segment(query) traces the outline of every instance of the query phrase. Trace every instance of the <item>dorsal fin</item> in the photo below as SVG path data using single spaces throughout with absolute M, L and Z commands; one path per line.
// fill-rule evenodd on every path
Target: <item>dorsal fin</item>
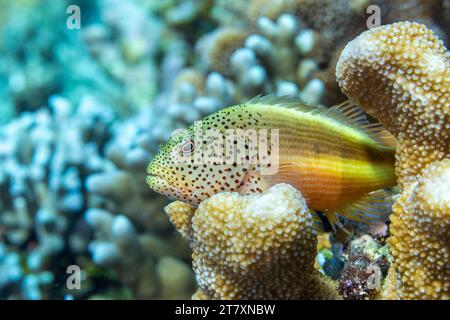
M 304 101 L 297 97 L 293 96 L 277 96 L 273 94 L 269 94 L 264 96 L 260 95 L 257 96 L 248 101 L 247 104 L 256 104 L 265 105 L 276 106 L 284 108 L 292 109 L 304 112 L 314 112 L 321 111 L 323 112 L 327 110 L 327 108 L 323 106 L 319 105 L 312 105 Z
M 373 123 L 369 122 L 364 111 L 360 107 L 349 100 L 337 105 L 330 108 L 332 115 L 332 117 L 350 125 L 356 128 L 364 131 L 382 145 L 386 147 L 392 148 L 396 148 L 396 141 L 395 137 L 391 134 L 383 127 L 381 123 Z
M 272 94 L 271 95 L 261 96 L 257 96 L 251 99 L 247 104 L 255 104 L 268 105 L 280 107 L 297 110 L 303 112 L 330 118 L 340 122 L 365 133 L 385 147 L 392 148 L 396 148 L 396 139 L 379 123 L 373 123 L 369 122 L 363 110 L 352 101 L 348 100 L 338 105 L 333 106 L 329 108 L 319 105 L 312 105 L 305 102 L 298 97 L 290 96 L 281 96 L 279 97 Z

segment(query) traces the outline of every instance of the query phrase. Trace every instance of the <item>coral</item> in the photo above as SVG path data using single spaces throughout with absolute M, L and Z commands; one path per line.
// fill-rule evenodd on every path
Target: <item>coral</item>
M 44 108 L 24 114 L 0 128 L 0 236 L 3 242 L 0 249 L 0 269 L 4 270 L 0 279 L 0 297 L 29 299 L 62 298 L 65 293 L 74 298 L 79 298 L 96 289 L 96 269 L 110 270 L 121 285 L 132 290 L 132 297 L 143 299 L 160 297 L 171 298 L 188 298 L 193 292 L 193 273 L 188 268 L 189 254 L 188 246 L 171 232 L 170 225 L 162 210 L 167 201 L 148 190 L 140 173 L 145 167 L 154 147 L 148 131 L 141 128 L 148 126 L 143 115 L 119 124 L 114 122 L 115 118 L 112 109 L 99 103 L 92 98 L 86 97 L 77 108 L 62 96 L 52 96 L 49 102 L 49 109 Z M 58 297 L 52 296 L 52 286 L 59 285 L 65 289 L 66 268 L 72 264 L 78 265 L 86 276 L 80 291 L 61 290 Z M 180 283 L 186 283 L 176 291 L 164 275 L 160 265 L 180 270 Z M 111 291 L 108 296 L 117 295 Z
M 229 64 L 232 53 L 239 48 L 242 47 L 247 36 L 247 33 L 242 30 L 235 28 L 222 28 L 212 32 L 214 33 L 208 36 L 213 38 L 209 39 L 210 47 L 206 49 L 207 53 L 207 60 L 211 70 L 220 72 L 225 75 L 228 75 L 230 71 L 230 67 Z
M 365 29 L 365 22 L 364 11 L 369 4 L 369 1 L 353 0 L 293 0 L 291 7 L 292 13 L 302 21 L 307 28 L 311 28 L 314 32 L 318 44 L 313 53 L 319 63 L 327 62 L 330 58 L 335 50 L 344 42 Z
M 134 294 L 136 298 L 142 298 L 155 296 L 158 289 L 157 284 L 158 280 L 156 274 L 153 256 L 151 254 L 144 252 L 137 233 L 133 225 L 127 217 L 122 215 L 115 216 L 104 210 L 94 208 L 90 208 L 85 212 L 86 220 L 96 233 L 96 239 L 89 244 L 89 248 L 94 263 L 101 266 L 114 266 L 119 277 L 123 279 L 125 284 L 129 287 L 134 289 Z M 133 274 L 128 273 L 130 268 L 133 268 Z M 128 259 L 122 259 L 126 255 Z
M 139 235 L 131 221 L 124 215 L 114 215 L 104 210 L 96 208 L 89 208 L 85 214 L 85 218 L 89 225 L 95 230 L 96 238 L 89 245 L 89 250 L 92 255 L 93 262 L 101 266 L 112 266 L 127 287 L 132 288 L 134 297 L 138 299 L 144 299 L 158 296 L 165 299 L 179 299 L 188 297 L 194 289 L 194 279 L 189 267 L 186 263 L 177 258 L 170 256 L 161 256 L 157 261 L 154 249 L 146 235 Z M 176 254 L 176 249 L 172 249 L 172 254 Z M 172 244 L 176 247 L 176 243 L 172 240 Z M 129 273 L 132 268 L 133 274 Z M 170 253 L 169 249 L 165 253 Z
M 425 25 L 436 33 L 440 38 L 446 42 L 447 38 L 447 34 L 442 30 L 439 24 L 439 15 L 441 11 L 441 4 L 442 0 L 392 0 L 394 1 L 379 0 L 377 4 L 381 7 L 381 14 L 383 18 L 383 24 L 405 21 L 417 22 Z
M 51 261 L 68 247 L 76 253 L 88 242 L 88 236 L 83 230 L 83 226 L 75 223 L 77 213 L 84 208 L 84 202 L 82 180 L 85 174 L 99 169 L 97 146 L 101 146 L 107 137 L 107 129 L 112 119 L 109 111 L 92 105 L 86 100 L 73 117 L 72 105 L 64 98 L 53 96 L 50 102 L 52 113 L 45 109 L 32 113 L 26 113 L 0 129 L 0 160 L 2 164 L 0 171 L 0 188 L 1 192 L 0 211 L 0 223 L 5 233 L 4 237 L 11 253 L 21 247 L 29 248 L 23 263 L 29 271 L 14 282 L 23 284 L 28 278 L 51 270 L 45 270 Z M 46 297 L 38 290 L 39 281 L 34 281 L 33 297 Z M 83 159 L 91 160 L 83 163 Z M 25 291 L 23 297 L 28 298 Z
M 290 3 L 290 0 L 276 0 L 272 1 L 262 0 L 250 0 L 248 6 L 246 9 L 246 17 L 249 21 L 251 23 L 255 24 L 260 17 L 266 17 L 273 20 L 277 19 L 284 12 L 288 11 Z
M 98 73 L 111 78 L 114 87 L 110 89 L 114 95 L 115 100 L 105 99 L 104 103 L 117 104 L 121 106 L 115 109 L 118 115 L 127 116 L 134 113 L 142 108 L 151 104 L 156 93 L 157 71 L 154 57 L 161 51 L 162 37 L 164 30 L 164 23 L 151 13 L 143 10 L 138 3 L 113 0 L 102 0 L 98 3 L 99 15 L 102 19 L 103 24 L 93 23 L 82 29 L 82 34 L 86 50 L 91 55 L 86 58 L 94 61 L 99 69 Z M 122 19 L 125 15 L 129 19 Z
M 434 161 L 449 157 L 450 110 L 448 105 L 450 73 L 448 53 L 442 42 L 428 29 L 423 25 L 405 22 L 380 27 L 365 32 L 347 45 L 341 56 L 337 66 L 336 75 L 343 92 L 357 102 L 370 114 L 381 121 L 384 126 L 398 139 L 397 164 L 396 171 L 400 186 L 404 187 L 414 181 L 414 176 L 422 171 L 425 166 Z
M 392 236 L 389 240 L 390 248 L 395 259 L 394 266 L 401 276 L 400 280 L 402 284 L 398 295 L 404 299 L 450 299 L 450 167 L 450 159 L 444 159 L 433 163 L 426 167 L 417 178 L 417 182 L 408 187 L 393 207 L 393 214 L 391 218 L 391 232 Z
M 2 57 L 0 64 L 0 95 L 1 99 L 0 106 L 0 121 L 9 120 L 21 111 L 34 110 L 46 103 L 49 96 L 61 90 L 60 80 L 63 76 L 62 71 L 54 63 L 58 58 L 52 48 L 52 44 L 65 36 L 63 28 L 56 30 L 53 25 L 60 13 L 66 11 L 62 1 L 45 10 L 46 14 L 40 18 L 34 13 L 39 12 L 45 4 L 40 1 L 29 1 L 28 6 L 18 3 L 2 5 L 1 11 L 2 19 L 0 31 L 0 53 Z M 29 57 L 25 60 L 21 60 L 24 56 Z M 40 28 L 35 28 L 35 25 L 40 25 Z M 12 33 L 15 37 L 9 37 Z
M 345 256 L 346 263 L 339 278 L 339 291 L 342 295 L 344 299 L 357 300 L 366 300 L 375 298 L 379 294 L 382 289 L 382 280 L 386 277 L 389 267 L 389 263 L 390 257 L 386 246 L 382 246 L 376 241 L 368 235 L 364 235 L 351 241 L 346 251 Z
M 335 64 L 344 45 L 355 36 L 367 29 L 367 20 L 370 14 L 365 11 L 369 5 L 376 5 L 381 8 L 381 23 L 390 23 L 403 20 L 409 20 L 424 23 L 444 39 L 446 35 L 437 24 L 439 12 L 444 12 L 445 6 L 440 11 L 439 0 L 379 0 L 370 2 L 366 0 L 285 0 L 269 1 L 265 0 L 237 1 L 232 2 L 216 0 L 211 14 L 218 20 L 220 25 L 238 30 L 243 34 L 250 30 L 249 43 L 255 43 L 255 39 L 261 39 L 262 43 L 257 42 L 261 52 L 255 51 L 256 55 L 265 71 L 265 77 L 264 82 L 269 82 L 274 78 L 277 86 L 281 85 L 283 89 L 271 90 L 269 85 L 261 86 L 266 91 L 273 91 L 288 94 L 297 94 L 298 87 L 306 86 L 305 79 L 309 81 L 314 79 L 314 84 L 320 79 L 322 99 L 313 99 L 313 103 L 319 101 L 327 105 L 332 105 L 342 101 L 343 97 L 335 80 Z M 293 40 L 286 32 L 295 25 L 298 32 Z M 293 42 L 298 47 L 298 52 L 292 52 Z M 237 103 L 243 100 L 242 95 L 238 95 Z M 293 69 L 297 70 L 297 77 L 293 73 Z M 300 96 L 309 97 L 306 89 L 307 93 Z M 238 80 L 238 90 L 241 85 Z M 326 90 L 322 90 L 324 83 Z M 272 51 L 271 47 L 278 48 Z
M 164 256 L 159 259 L 156 268 L 161 288 L 160 298 L 165 299 L 186 299 L 195 289 L 195 281 L 192 273 L 191 266 L 180 260 L 171 256 Z
M 345 93 L 357 102 L 369 113 L 380 120 L 390 132 L 394 134 L 398 141 L 396 171 L 402 191 L 393 207 L 389 243 L 393 258 L 393 265 L 384 292 L 389 297 L 397 297 L 403 299 L 448 299 L 450 283 L 449 274 L 449 254 L 450 240 L 448 236 L 449 214 L 449 156 L 450 112 L 448 100 L 449 96 L 448 90 L 450 77 L 448 53 L 442 42 L 426 26 L 415 23 L 403 22 L 373 29 L 364 33 L 348 44 L 344 50 L 338 63 L 336 74 L 340 85 Z M 395 287 L 399 292 L 392 294 Z
M 152 2 L 148 4 L 153 10 L 163 16 L 164 20 L 168 25 L 173 26 L 185 26 L 195 21 L 198 17 L 209 5 L 207 1 L 193 0 L 188 0 L 180 2 L 174 1 Z
M 201 203 L 197 210 L 182 202 L 175 202 L 166 207 L 166 212 L 182 234 L 189 239 L 193 252 L 193 266 L 196 273 L 199 290 L 193 298 L 230 299 L 291 299 L 295 298 L 326 299 L 338 297 L 330 282 L 321 277 L 313 267 L 317 242 L 312 219 L 304 200 L 298 191 L 286 184 L 279 184 L 260 195 L 240 196 L 236 193 L 223 193 L 217 194 Z
M 401 291 L 400 285 L 398 280 L 398 276 L 397 272 L 393 266 L 391 264 L 391 266 L 388 271 L 388 273 L 385 279 L 380 292 L 374 297 L 374 299 L 379 300 L 398 300 L 400 299 L 399 295 L 400 289 Z

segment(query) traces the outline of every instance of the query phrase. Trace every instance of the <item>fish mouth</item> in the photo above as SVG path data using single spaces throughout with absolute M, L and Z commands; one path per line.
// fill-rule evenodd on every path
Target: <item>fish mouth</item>
M 158 174 L 148 173 L 147 178 L 147 183 L 151 189 L 152 189 L 156 192 L 166 196 L 172 199 L 184 199 L 190 196 L 177 187 L 172 184 L 162 176 Z
M 164 179 L 161 175 L 153 173 L 148 173 L 147 175 L 149 178 L 154 177 L 155 177 L 159 178 Z
M 150 186 L 153 189 L 159 185 L 164 185 L 167 187 L 172 187 L 169 183 L 162 175 L 151 173 L 150 172 L 147 176 L 147 182 Z

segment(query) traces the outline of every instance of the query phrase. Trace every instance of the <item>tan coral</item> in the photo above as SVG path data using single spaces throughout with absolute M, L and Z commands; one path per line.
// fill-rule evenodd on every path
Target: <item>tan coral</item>
M 383 284 L 381 290 L 374 298 L 376 300 L 399 300 L 400 298 L 399 293 L 401 290 L 400 283 L 398 278 L 398 274 L 395 268 L 394 268 L 392 264 L 389 269 Z
M 450 156 L 450 104 L 449 100 L 450 70 L 449 54 L 441 41 L 426 26 L 416 23 L 402 22 L 373 29 L 365 32 L 349 43 L 344 50 L 337 65 L 336 75 L 342 91 L 358 103 L 370 114 L 380 120 L 389 131 L 395 135 L 398 141 L 397 164 L 396 170 L 400 186 L 403 187 L 414 180 L 414 176 L 419 173 L 427 164 Z
M 194 68 L 183 68 L 177 76 L 174 83 L 174 91 L 180 90 L 179 89 L 179 87 L 184 84 L 188 84 L 195 88 L 196 92 L 200 94 L 204 93 L 204 86 L 205 78 L 203 74 Z
M 186 227 L 191 230 L 190 244 L 193 250 L 193 266 L 197 276 L 198 284 L 201 290 L 195 294 L 193 298 L 234 299 L 293 299 L 297 298 L 320 299 L 328 299 L 339 298 L 331 282 L 321 276 L 313 267 L 317 241 L 312 219 L 304 201 L 299 192 L 289 185 L 280 184 L 259 195 L 240 196 L 236 193 L 219 193 L 202 202 L 191 218 L 189 209 L 182 210 L 181 207 L 189 205 L 177 202 L 166 207 L 166 211 L 181 231 L 186 235 Z M 189 226 L 181 226 L 179 221 L 192 222 Z M 180 218 L 181 212 L 185 212 L 185 218 Z
M 288 10 L 292 0 L 251 0 L 245 8 L 246 10 L 246 17 L 250 23 L 256 24 L 257 20 L 261 17 L 266 17 L 272 20 L 276 20 L 282 13 Z
M 208 64 L 211 70 L 217 71 L 225 75 L 229 75 L 230 71 L 229 61 L 233 53 L 238 49 L 243 46 L 248 34 L 246 31 L 238 28 L 221 28 L 211 34 L 208 41 L 207 56 Z
M 164 208 L 170 220 L 175 227 L 178 232 L 186 239 L 190 239 L 191 233 L 191 228 L 192 218 L 194 214 L 195 209 L 186 203 L 179 201 L 174 201 Z
M 393 214 L 391 218 L 391 230 L 392 236 L 389 240 L 390 248 L 395 259 L 394 268 L 398 270 L 401 276 L 401 288 L 398 296 L 404 299 L 450 299 L 450 158 L 430 164 L 418 178 L 417 183 L 412 184 L 402 195 L 393 207 Z
M 446 39 L 447 36 L 443 30 L 437 25 L 436 20 L 439 12 L 442 11 L 441 6 L 442 0 L 377 0 L 372 4 L 377 4 L 381 9 L 381 15 L 383 23 L 392 23 L 402 21 L 406 21 L 417 22 L 425 25 L 439 35 L 440 39 Z
M 403 192 L 394 205 L 390 229 L 391 236 L 388 240 L 394 261 L 385 284 L 384 298 L 417 299 L 450 299 L 450 174 L 450 114 L 449 91 L 450 74 L 449 55 L 442 42 L 425 26 L 417 23 L 403 22 L 373 29 L 365 32 L 347 45 L 338 62 L 336 74 L 343 92 L 359 104 L 368 112 L 380 120 L 390 132 L 396 136 L 398 142 L 396 170 Z

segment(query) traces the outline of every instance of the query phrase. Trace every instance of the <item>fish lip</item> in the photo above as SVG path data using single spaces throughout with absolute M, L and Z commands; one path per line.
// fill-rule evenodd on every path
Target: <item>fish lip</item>
M 155 177 L 161 180 L 162 180 L 175 191 L 179 193 L 180 195 L 189 196 L 191 195 L 188 195 L 180 189 L 172 184 L 171 184 L 162 176 L 158 174 L 150 173 L 148 173 L 148 177 L 151 178 L 151 177 Z

